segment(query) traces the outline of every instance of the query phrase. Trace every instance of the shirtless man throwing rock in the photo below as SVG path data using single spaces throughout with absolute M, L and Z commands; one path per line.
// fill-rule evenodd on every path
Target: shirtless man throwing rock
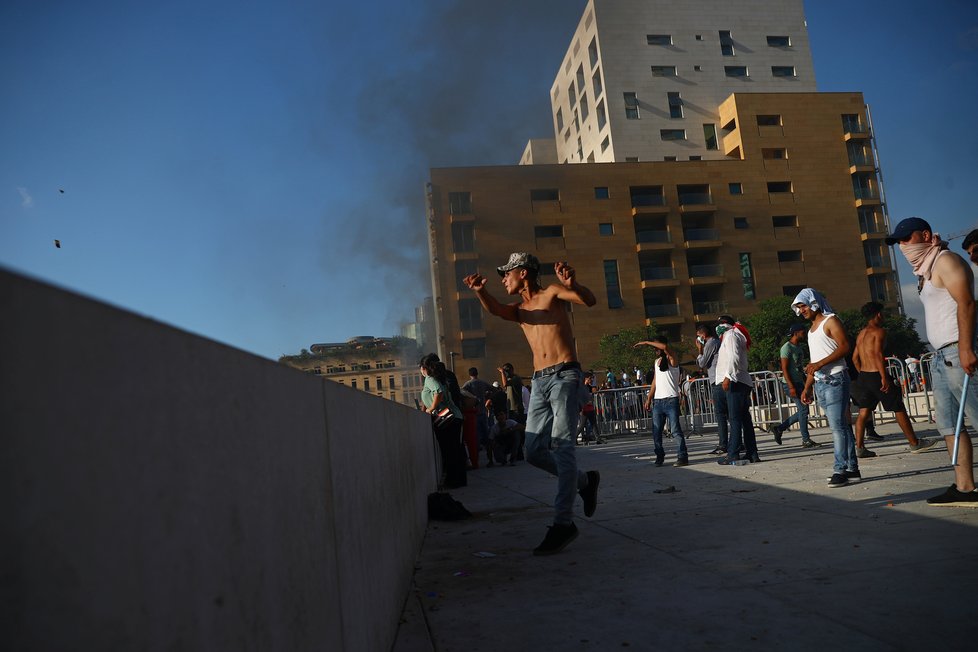
M 578 531 L 573 522 L 574 493 L 579 493 L 584 503 L 584 514 L 589 517 L 594 513 L 600 476 L 597 471 L 578 471 L 575 451 L 577 422 L 579 416 L 582 372 L 577 358 L 567 304 L 573 303 L 590 307 L 597 303 L 594 294 L 576 281 L 574 269 L 564 262 L 557 262 L 554 267 L 558 282 L 543 289 L 539 283 L 539 260 L 526 252 L 512 253 L 506 264 L 497 268 L 507 294 L 520 297 L 518 302 L 502 304 L 488 292 L 486 278 L 476 273 L 464 278 L 465 285 L 475 292 L 483 306 L 489 313 L 520 325 L 531 348 L 535 368 L 526 425 L 526 458 L 532 464 L 558 477 L 554 522 L 543 541 L 534 551 L 534 555 L 549 555 L 559 552 L 578 536 Z

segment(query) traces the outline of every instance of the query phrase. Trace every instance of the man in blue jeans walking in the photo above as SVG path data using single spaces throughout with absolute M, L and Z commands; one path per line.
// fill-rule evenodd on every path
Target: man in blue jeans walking
M 575 444 L 582 386 L 582 370 L 578 361 L 569 314 L 569 303 L 592 307 L 596 302 L 594 294 L 576 281 L 575 270 L 565 262 L 555 262 L 554 269 L 558 282 L 543 289 L 539 283 L 539 260 L 525 251 L 511 254 L 506 264 L 497 268 L 507 294 L 520 296 L 520 300 L 511 304 L 502 304 L 487 291 L 485 278 L 477 273 L 467 276 L 463 282 L 476 293 L 484 309 L 492 314 L 520 325 L 532 351 L 535 371 L 532 378 L 532 388 L 526 423 L 526 459 L 535 466 L 557 476 L 558 482 L 554 521 L 541 544 L 533 551 L 535 555 L 557 554 L 579 535 L 573 520 L 574 493 L 578 493 L 583 500 L 585 516 L 594 514 L 600 474 L 596 471 L 582 472 L 577 467 Z
M 802 446 L 806 448 L 814 448 L 822 446 L 810 438 L 808 427 L 808 419 L 809 411 L 808 406 L 801 399 L 806 380 L 804 369 L 806 365 L 803 344 L 808 325 L 797 323 L 791 326 L 787 334 L 790 339 L 780 348 L 780 361 L 783 377 L 783 384 L 786 395 L 792 400 L 796 408 L 796 412 L 774 428 L 773 434 L 776 443 L 781 446 L 783 433 L 792 425 L 798 423 L 802 441 Z
M 647 413 L 652 405 L 652 431 L 656 458 L 654 466 L 661 467 L 664 463 L 665 453 L 662 442 L 662 432 L 665 421 L 669 419 L 671 433 L 678 438 L 679 447 L 677 460 L 673 465 L 679 467 L 688 466 L 688 452 L 679 417 L 679 405 L 681 381 L 678 361 L 674 354 L 668 347 L 668 340 L 663 336 L 657 336 L 651 341 L 638 342 L 634 346 L 652 346 L 658 350 L 658 360 L 655 365 L 651 385 L 644 405 Z

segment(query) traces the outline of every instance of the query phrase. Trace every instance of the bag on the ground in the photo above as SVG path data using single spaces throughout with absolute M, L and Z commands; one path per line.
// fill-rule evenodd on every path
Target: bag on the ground
M 428 514 L 430 520 L 452 521 L 468 519 L 473 515 L 458 501 L 454 499 L 448 493 L 436 492 L 428 495 Z

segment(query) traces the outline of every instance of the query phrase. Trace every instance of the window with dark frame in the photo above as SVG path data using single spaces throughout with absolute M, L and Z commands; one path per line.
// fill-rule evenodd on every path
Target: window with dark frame
M 534 226 L 534 232 L 535 238 L 544 238 L 563 237 L 563 225 L 543 225 L 541 226 Z
M 604 272 L 609 309 L 619 309 L 624 307 L 623 301 L 620 288 L 620 281 L 617 260 L 604 260 Z
M 474 224 L 471 222 L 454 222 L 452 225 L 453 251 L 457 253 L 474 251 Z

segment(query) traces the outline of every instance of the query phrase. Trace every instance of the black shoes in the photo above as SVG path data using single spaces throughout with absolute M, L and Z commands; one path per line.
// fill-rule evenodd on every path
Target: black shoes
M 778 445 L 782 445 L 782 437 L 785 430 L 779 425 L 774 427 L 773 432 L 775 443 Z
M 680 458 L 672 465 L 675 467 L 683 467 L 688 466 L 689 463 L 688 458 Z
M 664 458 L 664 454 L 662 455 L 657 454 L 656 457 L 654 464 L 657 468 L 663 466 Z
M 761 463 L 761 460 L 758 455 L 759 454 L 755 453 L 749 457 L 749 462 L 754 463 Z
M 583 506 L 585 517 L 591 517 L 595 511 L 596 507 L 597 492 L 600 480 L 600 475 L 598 471 L 588 471 L 586 474 L 588 479 L 588 483 L 586 487 L 580 490 L 579 494 L 583 501 Z
M 927 499 L 927 504 L 935 506 L 969 507 L 978 508 L 978 491 L 964 492 L 957 490 L 956 485 L 952 484 L 949 489 L 937 496 Z
M 884 437 L 880 435 L 874 430 L 873 431 L 867 430 L 865 433 L 865 439 L 873 441 L 884 441 Z
M 534 556 L 542 556 L 555 554 L 561 551 L 578 536 L 578 530 L 572 522 L 571 524 L 556 524 L 552 526 L 548 526 L 548 531 L 543 541 L 538 547 L 533 550 Z
M 828 483 L 828 487 L 840 487 L 844 486 L 848 484 L 848 480 L 845 473 L 835 473 L 829 478 Z

